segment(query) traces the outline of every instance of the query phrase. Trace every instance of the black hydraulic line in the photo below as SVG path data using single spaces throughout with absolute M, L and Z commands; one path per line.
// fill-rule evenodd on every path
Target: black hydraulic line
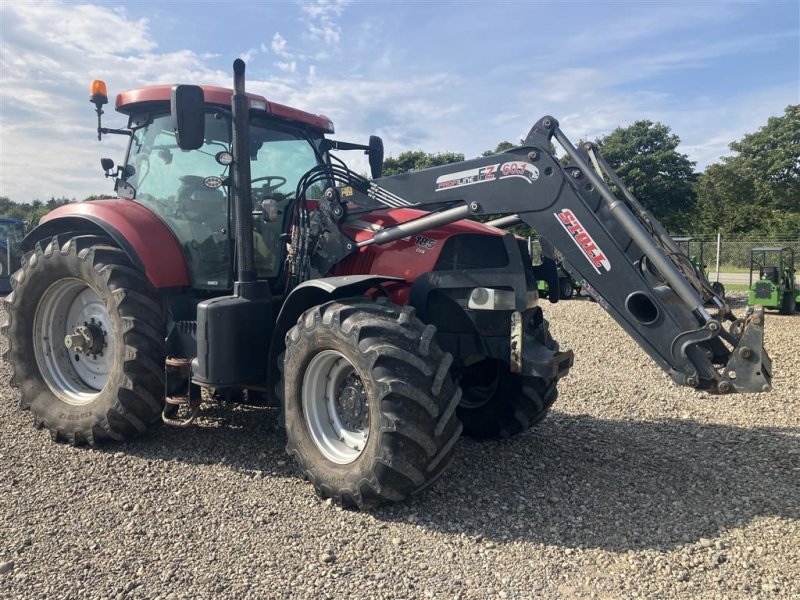
M 612 215 L 616 218 L 627 234 L 633 239 L 671 287 L 699 319 L 701 323 L 709 322 L 712 318 L 703 305 L 703 299 L 677 268 L 637 218 L 628 208 L 625 202 L 615 197 L 592 167 L 585 161 L 571 142 L 556 124 L 551 131 L 553 135 L 604 199 Z
M 252 209 L 249 129 L 249 108 L 245 90 L 245 62 L 237 58 L 233 65 L 234 72 L 232 104 L 232 143 L 234 160 L 232 165 L 235 227 L 235 238 L 237 257 L 237 278 L 239 282 L 248 283 L 256 281 L 255 259 L 254 258 Z

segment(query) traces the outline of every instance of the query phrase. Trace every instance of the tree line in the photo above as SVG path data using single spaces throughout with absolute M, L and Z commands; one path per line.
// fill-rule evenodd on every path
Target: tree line
M 696 163 L 678 149 L 681 140 L 666 124 L 640 119 L 627 127 L 620 127 L 594 141 L 604 157 L 634 194 L 673 234 L 750 234 L 766 236 L 800 236 L 800 105 L 789 105 L 782 116 L 770 117 L 765 125 L 729 145 L 732 154 L 709 166 L 701 174 L 695 171 Z M 452 152 L 432 153 L 415 150 L 384 159 L 384 175 L 390 175 L 463 161 L 465 154 Z M 18 218 L 34 226 L 49 211 L 74 199 L 53 197 L 45 202 L 16 203 L 5 197 L 0 197 L 0 216 Z M 484 155 L 499 153 L 515 146 L 504 140 L 493 150 L 487 150 Z M 93 195 L 84 200 L 92 200 L 112 197 L 105 195 Z
M 52 197 L 46 201 L 42 201 L 38 199 L 25 203 L 14 202 L 9 198 L 4 196 L 0 196 L 0 217 L 11 218 L 18 219 L 26 223 L 27 229 L 37 225 L 42 216 L 59 207 L 77 201 L 75 198 L 59 197 Z M 92 195 L 84 199 L 86 201 L 114 198 L 114 196 L 101 194 L 99 195 Z

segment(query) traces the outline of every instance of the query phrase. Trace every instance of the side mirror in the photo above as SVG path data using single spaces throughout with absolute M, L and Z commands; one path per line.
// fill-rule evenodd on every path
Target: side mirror
M 101 166 L 107 176 L 110 176 L 110 171 L 114 168 L 115 164 L 113 160 L 109 158 L 101 158 Z
M 192 85 L 177 85 L 172 87 L 171 96 L 171 112 L 173 128 L 175 132 L 178 145 L 182 150 L 193 150 L 202 147 L 204 140 L 205 113 L 204 96 L 202 88 Z
M 375 179 L 380 178 L 382 174 L 384 157 L 384 147 L 382 139 L 377 136 L 370 136 L 369 142 L 368 157 L 372 178 Z

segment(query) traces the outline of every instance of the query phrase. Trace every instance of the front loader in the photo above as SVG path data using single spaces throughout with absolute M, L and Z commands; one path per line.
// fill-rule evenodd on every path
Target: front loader
M 536 290 L 541 279 L 557 290 L 556 248 L 580 284 L 678 384 L 715 393 L 768 391 L 772 366 L 763 346 L 764 313 L 757 307 L 738 320 L 652 216 L 638 202 L 591 145 L 575 149 L 551 116 L 538 120 L 521 146 L 494 155 L 402 175 L 380 177 L 384 146 L 378 137 L 363 145 L 335 140 L 330 120 L 244 93 L 244 62 L 235 61 L 233 91 L 207 86 L 153 86 L 118 94 L 116 109 L 129 118 L 125 129 L 105 129 L 100 121 L 107 98 L 104 83 L 94 82 L 91 99 L 98 115 L 98 135 L 117 134 L 130 138 L 124 165 L 101 161 L 120 199 L 69 204 L 50 213 L 24 240 L 25 257 L 6 300 L 8 355 L 23 404 L 56 439 L 78 444 L 132 439 L 160 421 L 186 427 L 199 413 L 200 398 L 281 403 L 288 450 L 319 494 L 342 504 L 362 506 L 403 499 L 426 488 L 445 470 L 461 432 L 478 438 L 514 436 L 542 420 L 557 397 L 557 384 L 573 364 L 573 355 L 552 339 Z M 533 266 L 525 243 L 502 228 L 521 221 L 538 230 L 545 249 L 542 265 Z M 372 173 L 370 180 L 348 169 L 332 150 L 366 152 Z M 572 159 L 565 167 L 547 150 L 556 140 Z M 501 216 L 488 225 L 470 219 L 488 214 Z M 606 181 L 614 182 L 623 198 L 614 197 Z

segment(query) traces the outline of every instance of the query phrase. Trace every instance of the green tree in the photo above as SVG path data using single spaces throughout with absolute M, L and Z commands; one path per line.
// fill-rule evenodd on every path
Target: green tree
M 800 211 L 800 105 L 790 105 L 785 110 L 783 117 L 769 117 L 767 124 L 754 133 L 745 135 L 741 140 L 730 144 L 730 149 L 738 154 L 734 157 L 723 160 L 743 176 L 753 180 L 757 197 L 772 209 Z
M 52 197 L 45 203 L 40 200 L 36 199 L 28 203 L 17 203 L 12 201 L 6 197 L 0 197 L 0 216 L 10 218 L 20 219 L 27 223 L 29 227 L 36 226 L 41 218 L 43 216 L 55 208 L 74 201 L 65 197 L 59 198 Z
M 435 154 L 426 153 L 420 150 L 415 151 L 407 151 L 402 153 L 396 158 L 385 158 L 383 165 L 383 175 L 386 176 L 409 172 L 452 163 L 464 161 L 464 154 L 448 152 Z
M 700 177 L 696 185 L 698 203 L 696 223 L 700 231 L 711 233 L 719 231 L 726 233 L 747 233 L 758 229 L 768 216 L 768 212 L 761 207 L 751 206 L 750 203 L 755 193 L 754 182 L 750 179 L 742 176 L 726 164 L 711 164 Z
M 770 117 L 765 125 L 755 132 L 743 136 L 741 140 L 731 143 L 729 148 L 737 154 L 723 158 L 722 162 L 709 166 L 701 176 L 697 186 L 698 210 L 703 229 L 710 232 L 719 231 L 726 233 L 758 233 L 766 235 L 786 235 L 797 236 L 800 231 L 800 105 L 789 105 L 782 117 Z
M 767 235 L 797 235 L 800 230 L 800 105 L 789 105 L 782 117 L 770 117 L 765 125 L 756 132 L 744 135 L 739 141 L 732 142 L 729 147 L 736 154 L 708 167 L 697 182 L 698 210 L 702 228 L 707 232 L 740 233 L 756 232 Z
M 497 154 L 505 151 L 515 147 L 515 145 L 507 141 L 503 141 L 498 144 L 494 150 L 487 150 L 482 153 L 482 156 L 489 156 L 493 154 Z
M 625 128 L 618 128 L 609 134 L 596 140 L 604 157 L 640 202 L 658 218 L 667 230 L 677 233 L 684 233 L 691 229 L 695 212 L 696 196 L 693 188 L 695 163 L 677 150 L 680 140 L 666 125 L 646 120 L 640 120 Z

